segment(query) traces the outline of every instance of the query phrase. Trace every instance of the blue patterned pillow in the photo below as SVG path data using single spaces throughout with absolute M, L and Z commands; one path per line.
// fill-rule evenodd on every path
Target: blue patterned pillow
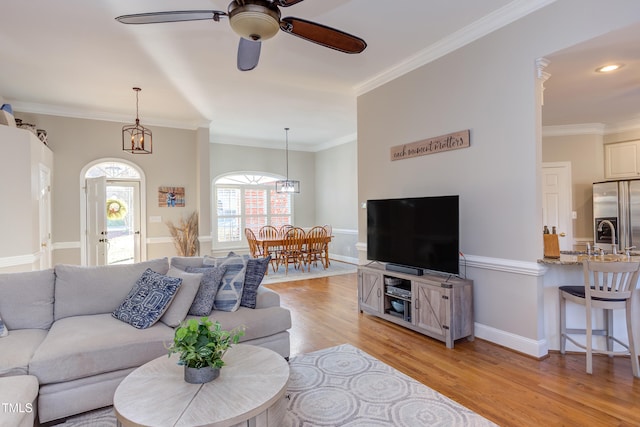
M 209 316 L 214 306 L 214 300 L 219 288 L 222 278 L 226 271 L 226 266 L 216 267 L 194 267 L 188 266 L 185 270 L 189 273 L 201 273 L 203 276 L 197 293 L 188 312 L 189 315 L 202 316 Z
M 0 318 L 0 338 L 3 337 L 7 336 L 9 332 L 1 317 Z
M 111 314 L 116 318 L 139 329 L 144 329 L 149 327 L 156 323 L 166 310 L 176 294 L 182 282 L 182 278 L 169 277 L 156 272 L 148 268 L 137 281 L 127 296 L 117 309 Z
M 270 256 L 263 258 L 251 258 L 247 255 L 243 255 L 244 259 L 247 260 L 247 264 L 242 296 L 240 305 L 249 308 L 255 309 L 257 298 L 257 291 L 262 281 L 271 260 Z M 230 252 L 228 256 L 237 255 L 233 252 Z
M 214 300 L 214 304 L 213 308 L 217 310 L 230 312 L 235 311 L 239 308 L 242 296 L 247 262 L 242 256 L 237 255 L 235 256 L 228 256 L 224 258 L 217 258 L 205 257 L 203 261 L 204 266 L 213 266 L 215 267 L 226 266 L 226 271 L 222 279 L 221 283 Z

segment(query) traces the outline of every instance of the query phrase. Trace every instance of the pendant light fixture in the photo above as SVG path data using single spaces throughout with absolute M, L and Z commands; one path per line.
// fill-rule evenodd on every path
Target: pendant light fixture
M 286 180 L 280 180 L 276 181 L 276 193 L 300 193 L 300 181 L 296 180 L 289 180 L 288 171 L 288 134 L 289 128 L 284 128 L 286 133 Z
M 133 89 L 136 93 L 136 114 L 135 125 L 127 125 L 122 128 L 122 149 L 132 154 L 152 154 L 152 132 L 148 129 L 139 124 L 138 105 L 138 95 L 142 88 L 134 87 Z

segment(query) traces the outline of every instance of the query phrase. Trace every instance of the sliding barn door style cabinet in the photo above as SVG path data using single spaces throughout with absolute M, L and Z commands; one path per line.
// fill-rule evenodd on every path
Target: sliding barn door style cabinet
M 455 340 L 463 338 L 474 340 L 473 302 L 473 281 L 448 275 L 430 274 L 416 276 L 384 270 L 381 265 L 372 265 L 358 267 L 358 304 L 360 312 L 371 314 L 444 342 L 448 348 L 453 348 Z

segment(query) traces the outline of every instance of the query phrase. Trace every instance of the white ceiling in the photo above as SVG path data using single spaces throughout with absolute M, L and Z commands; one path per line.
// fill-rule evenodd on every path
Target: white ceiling
M 158 0 L 23 0 L 4 3 L 0 20 L 0 95 L 19 112 L 30 112 L 130 122 L 135 118 L 135 95 L 131 87 L 140 86 L 140 117 L 142 124 L 192 128 L 210 125 L 212 141 L 282 148 L 285 127 L 291 128 L 289 138 L 292 149 L 314 150 L 356 139 L 356 96 L 554 1 L 550 0 L 407 0 L 396 2 L 376 0 L 308 0 L 282 10 L 282 15 L 298 17 L 334 27 L 361 37 L 368 43 L 367 49 L 359 55 L 348 55 L 319 46 L 281 32 L 275 38 L 263 42 L 260 64 L 251 72 L 239 72 L 236 68 L 237 37 L 228 25 L 228 20 L 139 25 L 122 25 L 113 18 L 125 14 L 170 10 L 227 9 L 228 0 L 198 0 L 180 1 Z M 565 65 L 562 54 L 551 56 L 543 116 L 546 124 L 572 124 L 605 120 L 603 115 L 579 112 L 589 104 L 566 94 L 567 90 L 585 92 L 579 86 L 581 79 L 569 67 L 584 66 L 580 59 L 604 48 L 611 53 L 612 47 L 609 43 L 576 52 L 566 52 L 570 60 Z M 638 32 L 630 31 L 623 36 L 637 39 L 624 52 L 636 54 Z M 637 57 L 622 70 L 632 72 L 638 64 Z

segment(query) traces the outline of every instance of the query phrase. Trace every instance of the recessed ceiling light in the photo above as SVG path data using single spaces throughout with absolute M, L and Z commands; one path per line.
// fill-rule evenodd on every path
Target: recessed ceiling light
M 615 71 L 623 67 L 623 64 L 610 64 L 598 68 L 594 71 L 601 73 L 606 73 Z

